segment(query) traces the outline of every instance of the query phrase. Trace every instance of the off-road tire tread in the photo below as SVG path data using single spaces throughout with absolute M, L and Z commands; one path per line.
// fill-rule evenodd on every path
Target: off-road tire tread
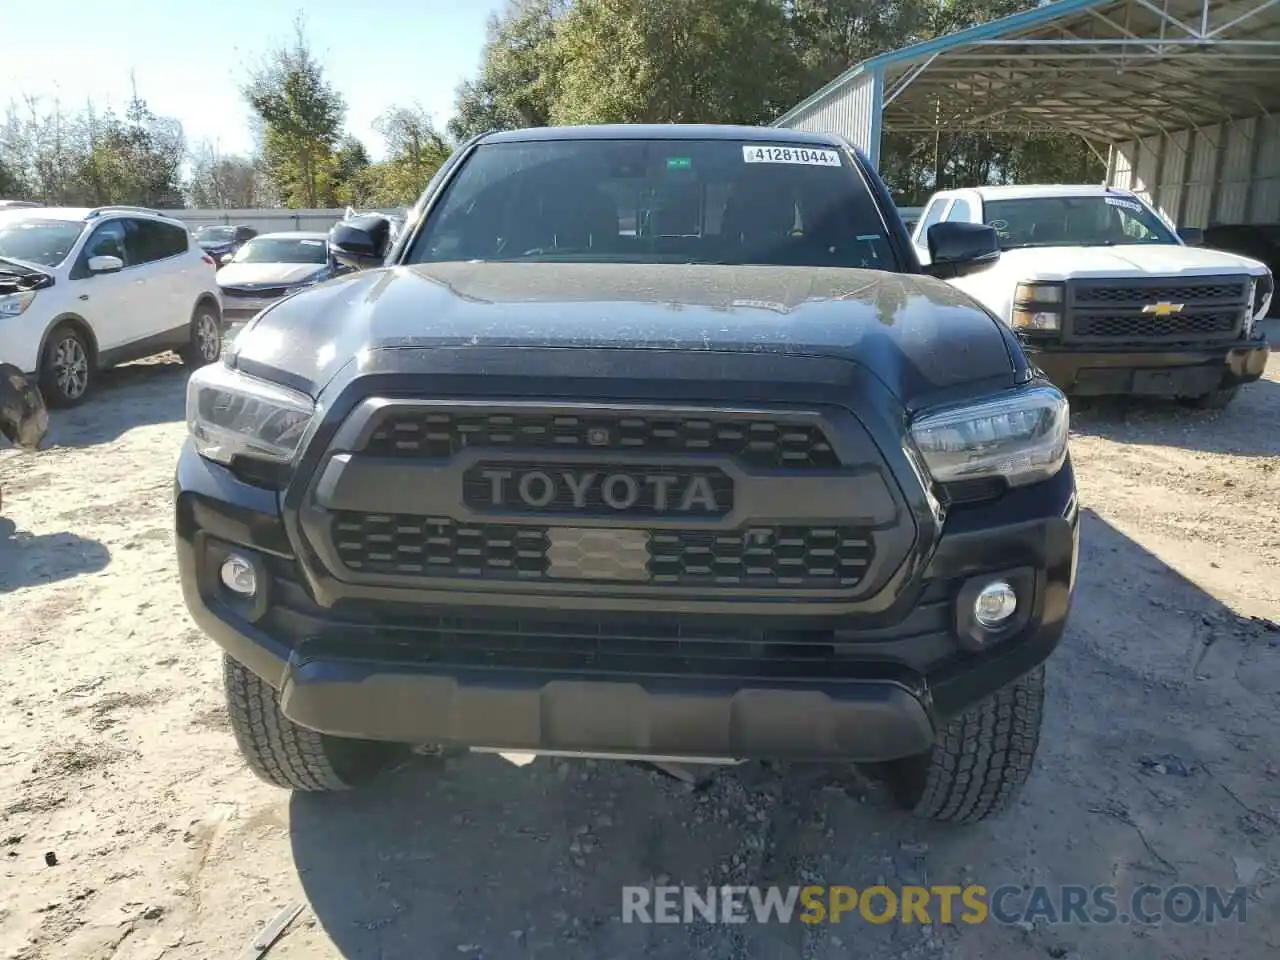
M 240 751 L 251 770 L 261 779 L 275 786 L 298 791 L 321 792 L 349 790 L 355 785 L 346 782 L 335 769 L 327 747 L 327 736 L 294 724 L 281 713 L 277 691 L 256 675 L 228 656 L 224 656 L 224 681 L 229 718 Z
M 976 823 L 1004 810 L 1013 801 L 1030 774 L 1039 741 L 1043 710 L 1045 675 L 1043 665 L 947 723 L 931 753 L 921 795 L 911 812 L 920 818 L 959 823 Z

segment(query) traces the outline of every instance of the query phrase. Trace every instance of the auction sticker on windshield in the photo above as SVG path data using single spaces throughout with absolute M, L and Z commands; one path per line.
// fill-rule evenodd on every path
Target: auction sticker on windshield
M 778 147 L 751 145 L 743 145 L 743 153 L 744 163 L 783 163 L 826 166 L 840 166 L 839 154 L 833 150 L 798 147 Z

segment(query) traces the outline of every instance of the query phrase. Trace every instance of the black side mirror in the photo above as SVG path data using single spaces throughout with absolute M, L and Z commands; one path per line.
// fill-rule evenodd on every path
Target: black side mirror
M 926 239 L 931 263 L 925 269 L 930 275 L 943 279 L 958 277 L 985 267 L 996 261 L 1000 255 L 999 237 L 995 229 L 987 225 L 962 222 L 939 222 L 928 228 Z
M 390 236 L 390 222 L 385 216 L 367 215 L 339 222 L 331 229 L 329 237 L 329 248 L 332 255 L 337 261 L 354 269 L 364 269 L 381 266 L 388 251 Z
M 1204 246 L 1204 232 L 1201 228 L 1191 227 L 1181 227 L 1178 232 L 1179 236 L 1186 245 L 1191 246 Z

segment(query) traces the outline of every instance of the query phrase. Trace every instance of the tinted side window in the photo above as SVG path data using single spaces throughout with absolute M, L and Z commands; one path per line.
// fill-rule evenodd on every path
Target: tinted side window
M 929 206 L 921 219 L 919 227 L 919 236 L 922 241 L 925 237 L 929 228 L 941 219 L 943 210 L 948 202 L 948 198 L 940 198 L 933 201 Z
M 83 259 L 86 263 L 88 259 L 99 256 L 114 256 L 120 258 L 126 266 L 132 263 L 127 253 L 125 222 L 121 220 L 113 220 L 102 224 L 95 229 L 83 249 Z
M 970 204 L 964 199 L 957 198 L 948 212 L 946 218 L 947 222 L 970 222 L 972 218 Z
M 131 252 L 137 258 L 132 262 L 143 263 L 164 259 L 186 252 L 188 248 L 188 236 L 186 230 L 172 225 L 156 221 L 140 220 L 130 221 L 130 236 Z

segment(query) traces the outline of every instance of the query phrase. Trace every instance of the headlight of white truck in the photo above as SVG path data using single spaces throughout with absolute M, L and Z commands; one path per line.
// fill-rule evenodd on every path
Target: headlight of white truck
M 1060 330 L 1064 299 L 1065 284 L 1053 282 L 1019 282 L 1015 288 L 1011 317 L 1011 326 L 1015 331 L 1036 332 L 1034 331 L 1055 332 Z
M 1267 317 L 1274 294 L 1274 276 L 1269 272 L 1263 275 L 1252 279 L 1250 300 L 1251 306 L 1250 315 L 1247 321 L 1245 330 L 1246 334 L 1251 333 L 1254 325 Z
M 1069 426 L 1069 404 L 1063 392 L 1049 385 L 1014 390 L 996 397 L 973 403 L 923 412 L 911 423 L 910 434 L 934 482 L 943 483 L 1002 476 L 1010 486 L 1021 486 L 1049 478 L 1059 471 L 1066 460 Z
M 235 456 L 244 456 L 280 463 L 290 463 L 315 412 L 314 402 L 306 394 L 242 373 L 218 362 L 202 368 L 190 376 L 187 392 L 187 423 L 197 451 L 206 458 L 229 465 Z

